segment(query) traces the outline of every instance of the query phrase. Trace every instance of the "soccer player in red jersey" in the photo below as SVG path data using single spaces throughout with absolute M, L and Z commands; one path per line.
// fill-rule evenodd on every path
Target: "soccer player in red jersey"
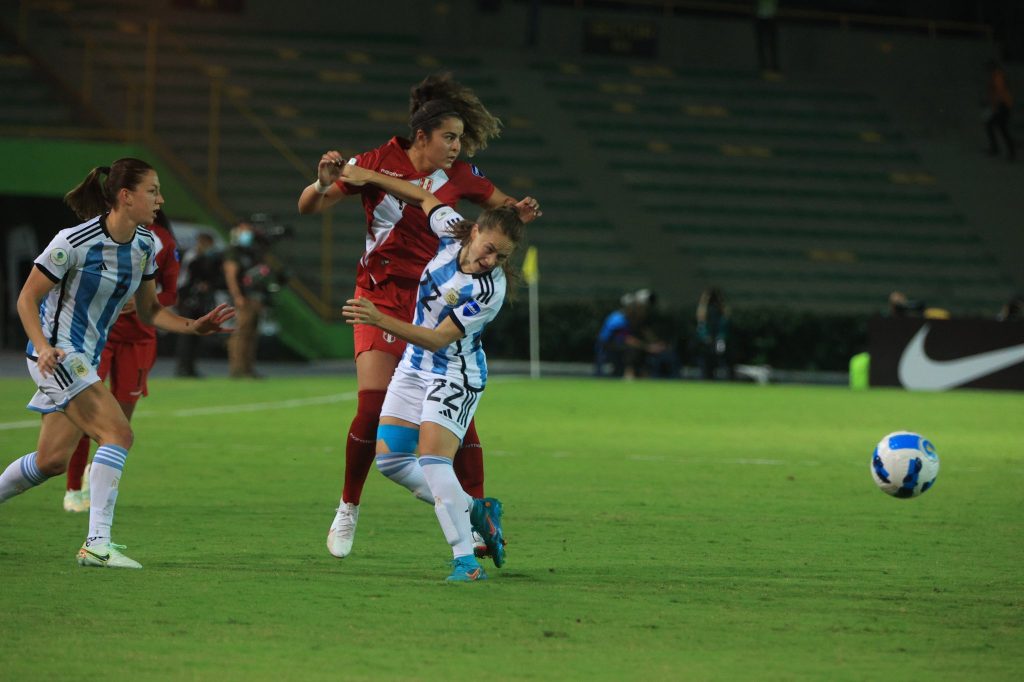
M 156 328 L 141 322 L 134 309 L 134 299 L 129 299 L 110 331 L 97 372 L 102 381 L 110 378 L 111 391 L 129 421 L 139 399 L 148 394 L 147 377 L 155 362 L 157 353 Z M 161 210 L 157 212 L 154 224 L 147 227 L 156 237 L 157 250 L 155 259 L 158 270 L 156 279 L 157 299 L 162 306 L 173 306 L 177 300 L 177 282 L 180 266 L 176 242 L 166 215 Z M 88 461 L 90 438 L 83 435 L 69 463 L 67 471 L 67 487 L 63 503 L 65 511 L 84 512 L 89 510 L 89 490 L 82 485 Z
M 488 140 L 499 135 L 501 122 L 486 109 L 472 90 L 456 82 L 447 73 L 429 76 L 410 91 L 410 139 L 395 137 L 381 147 L 355 156 L 350 163 L 418 184 L 453 208 L 463 197 L 485 208 L 514 205 L 526 223 L 541 215 L 535 202 L 518 202 L 494 186 L 476 166 L 457 159 L 464 148 L 469 157 L 486 147 Z M 297 204 L 300 214 L 320 213 L 348 196 L 360 194 L 366 216 L 366 250 L 358 265 L 354 298 L 366 297 L 386 314 L 411 321 L 416 304 L 418 280 L 426 264 L 437 252 L 438 238 L 428 227 L 425 214 L 372 185 L 350 186 L 341 179 L 341 166 L 347 159 L 336 151 L 329 151 L 320 158 L 317 181 L 304 189 Z M 342 559 L 351 552 L 363 486 L 374 461 L 379 415 L 389 382 L 406 346 L 405 342 L 376 327 L 361 325 L 354 330 L 358 395 L 357 410 L 346 439 L 346 463 L 342 496 L 326 542 L 331 554 Z M 482 498 L 484 478 L 482 450 L 474 422 L 470 424 L 453 463 L 461 485 L 473 498 Z

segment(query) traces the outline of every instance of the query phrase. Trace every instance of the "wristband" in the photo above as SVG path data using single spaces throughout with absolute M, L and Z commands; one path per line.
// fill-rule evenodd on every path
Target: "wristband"
M 315 183 L 314 188 L 318 194 L 325 194 L 329 189 L 331 185 L 330 184 L 324 185 L 318 176 Z

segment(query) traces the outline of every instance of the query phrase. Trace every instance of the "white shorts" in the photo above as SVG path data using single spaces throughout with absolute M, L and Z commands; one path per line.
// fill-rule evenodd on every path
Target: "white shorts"
M 28 404 L 28 409 L 45 414 L 64 410 L 70 400 L 93 384 L 101 381 L 96 368 L 87 361 L 85 354 L 72 352 L 67 354 L 53 373 L 46 377 L 42 376 L 36 361 L 27 357 L 28 370 L 38 389 Z
M 482 390 L 467 388 L 461 381 L 451 377 L 409 370 L 399 366 L 392 377 L 381 411 L 381 416 L 395 417 L 418 425 L 425 421 L 439 424 L 453 433 L 461 440 L 465 434 L 482 394 Z

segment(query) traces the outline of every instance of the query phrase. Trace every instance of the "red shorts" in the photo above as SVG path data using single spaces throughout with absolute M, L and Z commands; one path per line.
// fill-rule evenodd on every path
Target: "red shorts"
M 155 363 L 157 352 L 157 341 L 153 339 L 130 342 L 108 341 L 102 353 L 100 363 L 97 371 L 102 380 L 110 379 L 111 392 L 120 403 L 135 403 L 143 396 L 148 395 L 147 376 Z
M 365 289 L 357 285 L 354 294 L 355 298 L 364 297 L 370 300 L 381 312 L 404 321 L 411 321 L 414 315 L 418 286 L 417 280 L 397 279 L 388 279 L 370 289 Z M 371 325 L 354 325 L 354 349 L 356 358 L 364 351 L 377 350 L 401 358 L 406 346 L 406 342 L 391 334 Z

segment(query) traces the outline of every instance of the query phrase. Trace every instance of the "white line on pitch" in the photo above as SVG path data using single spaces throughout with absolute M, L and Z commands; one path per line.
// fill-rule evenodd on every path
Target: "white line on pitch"
M 357 399 L 357 391 L 344 393 L 271 402 L 230 405 L 222 405 L 176 410 L 167 412 L 144 410 L 136 413 L 134 417 L 173 416 L 181 417 L 265 411 L 334 403 Z M 0 430 L 9 430 L 29 428 L 39 428 L 39 419 L 0 423 Z

